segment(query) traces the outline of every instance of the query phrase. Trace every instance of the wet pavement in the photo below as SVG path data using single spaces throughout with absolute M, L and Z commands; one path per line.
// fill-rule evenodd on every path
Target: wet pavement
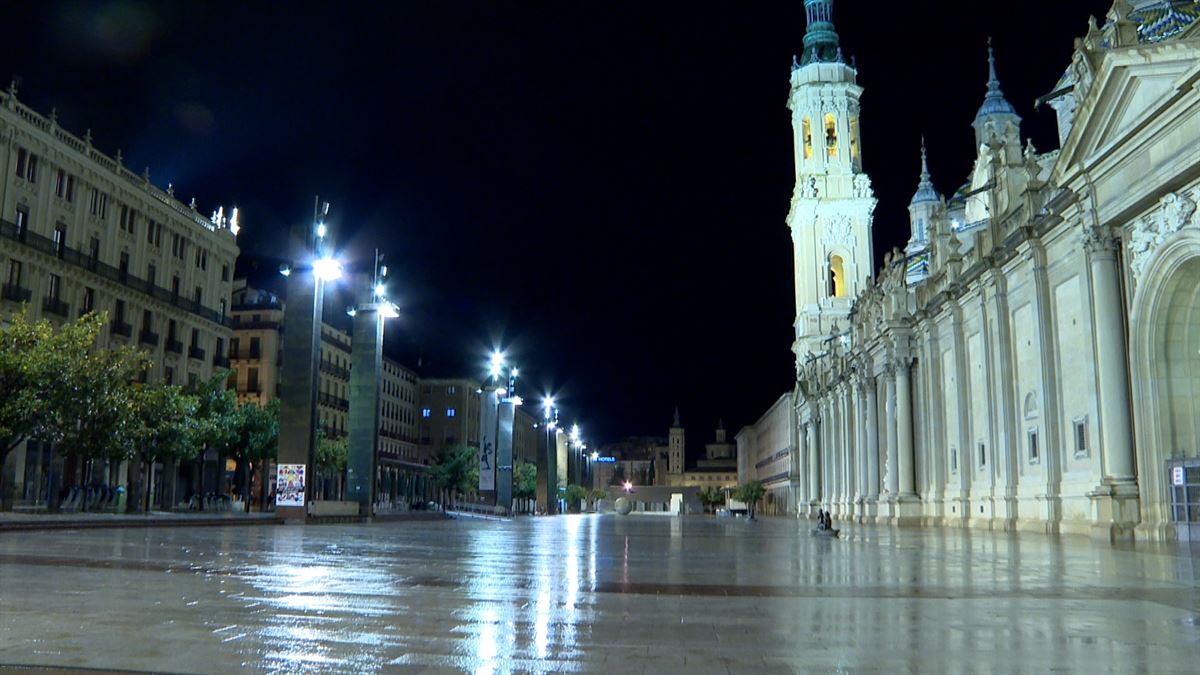
M 867 672 L 1196 672 L 1200 654 L 1200 556 L 1175 547 L 1114 548 L 1080 539 L 953 530 L 846 527 L 843 540 L 814 539 L 801 521 L 609 515 L 492 521 L 472 519 L 357 525 L 230 527 L 24 532 L 0 533 L 0 667 L 21 665 L 219 674 L 241 670 L 284 672 L 642 672 L 686 673 Z

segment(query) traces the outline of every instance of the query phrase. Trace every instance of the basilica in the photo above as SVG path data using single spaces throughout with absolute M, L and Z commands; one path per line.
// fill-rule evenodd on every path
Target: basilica
M 1200 191 L 1200 1 L 1116 1 L 1101 22 L 1091 21 L 1058 81 L 1039 102 L 1057 116 L 1059 148 L 1040 152 L 1022 136 L 1021 119 L 1000 86 L 1003 65 L 991 58 L 973 128 L 977 159 L 965 182 L 949 196 L 939 193 L 923 157 L 910 206 L 911 237 L 906 247 L 886 254 L 882 269 L 873 270 L 872 218 L 876 203 L 859 149 L 860 95 L 856 69 L 842 54 L 833 22 L 833 0 L 806 0 L 807 27 L 803 54 L 793 66 L 788 104 L 794 129 L 795 189 L 787 219 L 794 245 L 796 387 L 790 398 L 790 468 L 778 477 L 777 499 L 802 516 L 825 508 L 841 519 L 906 525 L 955 526 L 1081 534 L 1107 540 L 1200 538 Z M 738 458 L 745 479 L 757 457 Z M 777 447 L 755 448 L 758 457 L 776 456 Z

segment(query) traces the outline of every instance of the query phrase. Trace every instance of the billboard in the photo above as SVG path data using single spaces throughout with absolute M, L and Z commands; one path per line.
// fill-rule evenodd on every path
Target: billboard
M 276 506 L 305 506 L 305 480 L 306 464 L 278 464 L 275 495 L 276 499 Z
M 496 389 L 491 389 L 483 392 L 480 410 L 480 444 L 479 467 L 479 490 L 484 491 L 493 491 L 495 487 L 496 442 L 498 419 Z

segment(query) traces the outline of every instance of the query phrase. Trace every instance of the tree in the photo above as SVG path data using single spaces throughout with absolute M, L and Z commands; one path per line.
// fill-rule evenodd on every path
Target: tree
M 725 502 L 725 496 L 723 490 L 711 486 L 702 488 L 698 493 L 698 497 L 708 513 L 716 509 L 715 507 Z
M 567 486 L 565 496 L 568 505 L 568 509 L 577 511 L 581 508 L 581 504 L 583 500 L 587 499 L 589 495 L 589 491 L 581 486 L 573 484 Z
M 446 445 L 439 449 L 429 470 L 430 479 L 442 490 L 454 493 L 461 493 L 471 491 L 478 487 L 478 467 L 479 459 L 477 450 L 461 445 Z
M 121 456 L 129 444 L 128 430 L 132 409 L 131 380 L 150 365 L 145 355 L 130 347 L 111 350 L 95 350 L 95 339 L 106 320 L 105 315 L 90 313 L 56 328 L 45 320 L 30 323 L 23 308 L 9 317 L 7 324 L 0 326 L 0 428 L 0 467 L 10 452 L 28 438 L 54 444 L 68 441 L 72 450 L 90 458 Z M 11 497 L 0 473 L 0 508 L 11 507 Z M 49 494 L 51 509 L 57 507 L 57 489 L 52 485 Z
M 588 501 L 593 504 L 594 504 L 607 497 L 607 492 L 598 488 L 594 488 L 588 492 Z
M 514 482 L 514 487 L 513 494 L 515 499 L 535 499 L 537 486 L 537 469 L 535 464 L 523 461 L 519 461 L 516 466 L 513 476 Z
M 344 472 L 348 459 L 348 437 L 342 436 L 336 439 L 327 438 L 322 430 L 318 430 L 318 436 L 315 464 L 318 474 L 326 479 L 339 476 Z M 340 479 L 335 487 L 335 491 L 340 498 Z
M 132 443 L 127 456 L 130 461 L 129 503 L 131 510 L 146 511 L 150 507 L 149 489 L 153 484 L 153 470 L 156 462 L 170 463 L 193 458 L 200 450 L 196 413 L 199 403 L 195 396 L 185 394 L 180 386 L 159 384 L 137 387 L 134 398 L 135 422 L 131 437 Z
M 278 415 L 280 403 L 279 399 L 273 399 L 265 406 L 260 406 L 254 403 L 244 403 L 237 408 L 235 423 L 235 439 L 232 446 L 231 454 L 237 461 L 241 484 L 241 494 L 245 501 L 249 511 L 251 468 L 255 462 L 259 463 L 261 491 L 260 507 L 265 508 L 268 496 L 269 483 L 267 472 L 269 461 L 277 457 L 279 436 Z
M 765 489 L 759 481 L 753 480 L 737 486 L 733 493 L 733 498 L 747 504 L 748 514 L 749 518 L 754 520 L 757 507 L 757 503 L 765 494 Z
M 218 462 L 222 455 L 228 454 L 237 436 L 237 407 L 236 392 L 226 388 L 228 379 L 228 371 L 220 370 L 207 380 L 188 387 L 185 391 L 197 399 L 196 421 L 199 444 L 202 449 L 196 469 L 198 478 L 195 488 L 199 503 L 203 509 L 203 497 L 205 493 L 203 465 L 206 451 L 214 448 L 218 453 Z M 223 493 L 222 486 L 218 485 L 216 492 Z

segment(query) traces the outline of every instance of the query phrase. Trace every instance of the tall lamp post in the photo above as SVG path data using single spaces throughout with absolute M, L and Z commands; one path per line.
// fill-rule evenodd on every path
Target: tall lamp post
M 497 350 L 490 357 L 488 385 L 483 389 L 483 399 L 480 410 L 481 447 L 480 452 L 480 491 L 494 491 L 495 505 L 507 512 L 511 509 L 513 488 L 513 444 L 515 408 L 523 403 L 516 390 L 519 369 L 507 363 L 503 353 Z
M 356 294 L 360 302 L 347 312 L 353 319 L 353 328 L 350 382 L 349 441 L 347 468 L 347 500 L 357 502 L 360 516 L 372 517 L 375 500 L 378 438 L 382 373 L 382 352 L 385 320 L 399 316 L 396 305 L 386 298 L 386 282 L 387 268 L 383 264 L 381 255 L 376 251 L 372 274 L 358 274 Z
M 329 210 L 328 202 L 322 207 L 318 198 L 314 204 L 313 223 L 297 225 L 292 232 L 292 264 L 281 267 L 280 272 L 287 277 L 287 302 L 284 312 L 285 331 L 282 340 L 283 364 L 280 375 L 279 445 L 276 484 L 276 511 L 287 523 L 303 522 L 307 516 L 307 506 L 313 494 L 313 473 L 316 443 L 320 341 L 325 284 L 341 277 L 341 263 L 332 256 L 325 219 Z
M 543 512 L 547 515 L 554 515 L 558 513 L 558 461 L 557 442 L 559 410 L 553 397 L 547 396 L 542 401 L 543 417 L 542 426 L 544 433 L 537 463 L 538 497 Z

